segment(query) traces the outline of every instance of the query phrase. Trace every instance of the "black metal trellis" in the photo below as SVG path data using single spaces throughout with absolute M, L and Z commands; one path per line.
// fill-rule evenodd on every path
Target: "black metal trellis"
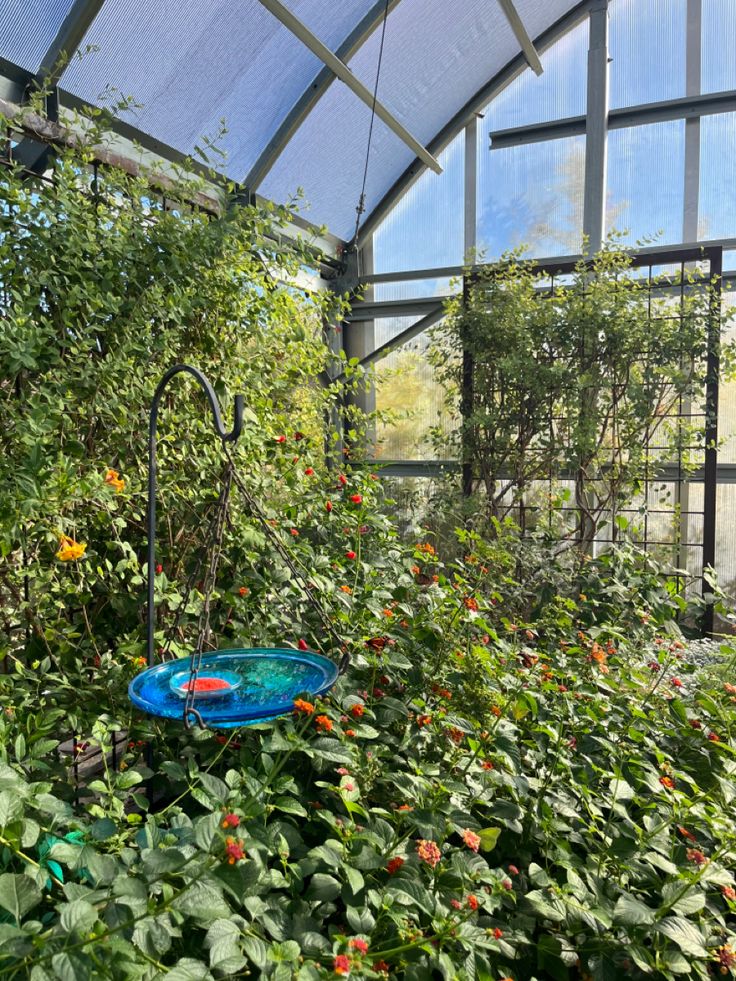
M 701 581 L 702 594 L 706 596 L 711 591 L 705 576 L 706 569 L 716 567 L 716 516 L 718 477 L 718 402 L 719 396 L 722 247 L 687 248 L 637 254 L 631 257 L 632 268 L 642 270 L 649 293 L 650 309 L 653 292 L 662 288 L 662 282 L 654 280 L 654 267 L 676 266 L 680 275 L 674 282 L 679 286 L 681 302 L 684 294 L 687 266 L 697 262 L 699 270 L 692 280 L 696 286 L 710 285 L 705 368 L 705 401 L 702 412 L 681 398 L 672 418 L 677 422 L 679 434 L 685 425 L 697 426 L 703 442 L 687 443 L 678 438 L 677 458 L 664 466 L 650 465 L 651 455 L 664 448 L 649 441 L 644 449 L 646 462 L 642 508 L 624 507 L 612 510 L 609 535 L 596 534 L 595 542 L 607 545 L 618 539 L 614 515 L 643 515 L 643 534 L 633 536 L 633 540 L 647 550 L 664 547 L 684 554 L 689 573 Z M 671 486 L 678 502 L 689 499 L 686 489 L 703 485 L 702 507 L 679 508 L 680 532 L 674 539 L 663 538 L 657 528 L 656 515 L 674 515 L 672 510 L 651 505 L 661 498 L 661 487 Z M 461 414 L 467 419 L 475 405 L 476 367 L 472 354 L 464 350 L 462 367 Z M 579 265 L 574 260 L 531 265 L 532 273 L 548 278 L 550 296 Z M 474 492 L 478 476 L 466 444 L 463 448 L 461 468 L 463 493 L 468 496 Z M 485 269 L 480 268 L 463 278 L 463 297 L 467 302 L 473 290 L 480 287 Z M 688 474 L 683 464 L 684 454 L 692 450 L 703 451 L 703 466 Z M 554 480 L 594 480 L 595 476 L 572 472 L 547 475 L 546 483 L 550 491 Z M 517 511 L 522 529 L 529 511 L 540 510 L 522 500 L 509 506 L 508 512 Z M 703 623 L 704 632 L 713 633 L 714 607 L 708 602 Z M 579 523 L 581 511 L 576 507 L 561 505 L 554 509 L 562 515 L 569 514 Z M 700 553 L 696 563 L 687 561 L 694 551 Z M 681 357 L 688 360 L 693 354 L 684 350 Z M 550 433 L 554 431 L 555 419 L 550 416 Z M 675 316 L 682 317 L 681 305 Z

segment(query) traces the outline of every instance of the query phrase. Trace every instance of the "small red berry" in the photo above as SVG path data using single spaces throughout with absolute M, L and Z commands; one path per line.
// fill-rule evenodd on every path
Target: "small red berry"
M 163 567 L 161 564 L 157 564 L 155 568 L 156 574 L 161 574 L 163 571 Z
M 305 651 L 309 649 L 307 644 L 305 640 L 301 638 L 300 638 L 297 645 L 299 650 Z
M 350 498 L 351 502 L 355 504 L 358 504 L 362 503 L 362 496 L 359 494 L 353 494 Z
M 354 560 L 357 556 L 355 551 L 351 550 L 347 550 L 345 554 L 346 558 L 350 560 Z
M 327 500 L 325 504 L 325 508 L 328 513 L 332 512 L 333 508 L 333 503 L 329 500 Z

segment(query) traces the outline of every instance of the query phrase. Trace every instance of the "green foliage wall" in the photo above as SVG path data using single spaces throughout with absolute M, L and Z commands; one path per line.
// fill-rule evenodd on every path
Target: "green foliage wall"
M 186 361 L 202 369 L 216 385 L 228 423 L 234 392 L 246 394 L 246 425 L 235 455 L 277 510 L 284 498 L 272 466 L 275 436 L 301 431 L 317 466 L 323 459 L 323 414 L 330 398 L 315 381 L 329 357 L 321 331 L 328 302 L 284 284 L 306 258 L 299 248 L 279 242 L 287 211 L 235 207 L 217 219 L 183 208 L 163 210 L 144 180 L 108 171 L 95 176 L 84 155 L 60 155 L 52 182 L 30 181 L 19 170 L 5 169 L 0 180 L 0 551 L 0 654 L 26 662 L 47 657 L 73 674 L 115 651 L 129 661 L 141 655 L 147 417 L 151 394 L 166 367 Z M 205 518 L 218 489 L 221 453 L 200 388 L 180 378 L 171 386 L 160 420 L 162 609 L 164 616 L 179 596 L 172 583 L 185 573 L 201 546 Z M 257 541 L 241 508 L 228 534 L 240 547 L 229 550 L 231 578 Z M 86 546 L 84 561 L 63 561 L 62 535 Z

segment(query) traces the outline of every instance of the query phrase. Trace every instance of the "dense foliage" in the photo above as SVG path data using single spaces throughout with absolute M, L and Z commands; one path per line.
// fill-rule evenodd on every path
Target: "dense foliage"
M 580 261 L 571 274 L 553 279 L 516 253 L 475 272 L 466 291 L 449 302 L 447 319 L 434 330 L 435 344 L 429 354 L 452 404 L 464 401 L 463 416 L 449 434 L 463 460 L 472 462 L 475 480 L 488 514 L 501 516 L 523 501 L 534 506 L 524 517 L 544 523 L 551 509 L 559 515 L 561 499 L 571 502 L 577 519 L 567 531 L 581 542 L 592 541 L 603 524 L 625 524 L 625 516 L 616 514 L 635 500 L 647 475 L 660 465 L 681 459 L 684 471 L 702 464 L 707 345 L 711 321 L 711 290 L 692 273 L 645 276 L 613 239 L 589 262 Z M 730 346 L 723 344 L 722 361 L 730 360 Z M 437 431 L 440 444 L 449 437 Z
M 13 171 L 4 175 L 0 227 L 2 452 L 0 462 L 4 674 L 0 675 L 0 976 L 19 979 L 147 979 L 384 977 L 466 979 L 696 977 L 735 972 L 736 851 L 733 659 L 724 661 L 723 675 L 695 676 L 674 621 L 684 602 L 649 559 L 629 548 L 577 565 L 500 523 L 490 541 L 459 528 L 450 560 L 425 530 L 400 540 L 378 477 L 362 468 L 327 467 L 322 415 L 334 396 L 312 383 L 329 358 L 321 333 L 322 304 L 272 278 L 271 269 L 294 270 L 301 257 L 276 242 L 278 216 L 237 208 L 220 219 L 152 210 L 144 184 L 110 173 L 96 195 L 85 193 L 81 161 L 64 158 L 53 185 L 32 187 Z M 247 393 L 246 428 L 235 453 L 245 480 L 317 592 L 352 663 L 328 698 L 316 705 L 306 694 L 282 720 L 225 734 L 161 723 L 132 711 L 125 692 L 143 653 L 143 488 L 147 401 L 165 366 L 190 359 L 218 381 L 225 406 L 235 390 Z M 276 643 L 325 650 L 328 638 L 276 549 L 241 500 L 233 501 L 213 609 L 216 640 L 221 648 Z M 162 640 L 203 543 L 202 529 L 217 493 L 221 462 L 197 390 L 182 380 L 161 415 L 161 565 L 156 571 L 158 639 Z M 62 741 L 74 731 L 80 749 L 101 748 L 101 772 L 73 780 L 76 761 Z M 195 588 L 174 648 L 186 654 L 203 598 Z M 112 741 L 122 733 L 125 751 L 112 758 Z

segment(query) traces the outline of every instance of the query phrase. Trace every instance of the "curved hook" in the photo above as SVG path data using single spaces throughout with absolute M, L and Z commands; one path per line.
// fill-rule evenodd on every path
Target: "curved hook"
M 149 463 L 148 486 L 148 552 L 147 567 L 148 589 L 147 622 L 147 663 L 150 668 L 154 662 L 154 615 L 155 537 L 156 507 L 156 433 L 159 404 L 164 391 L 172 378 L 182 372 L 190 374 L 199 384 L 206 394 L 212 412 L 215 431 L 223 443 L 234 443 L 241 434 L 243 421 L 244 395 L 236 395 L 234 401 L 234 419 L 232 431 L 227 432 L 224 427 L 219 402 L 212 385 L 204 374 L 195 367 L 185 364 L 177 364 L 167 370 L 156 388 L 151 404 L 149 420 Z

